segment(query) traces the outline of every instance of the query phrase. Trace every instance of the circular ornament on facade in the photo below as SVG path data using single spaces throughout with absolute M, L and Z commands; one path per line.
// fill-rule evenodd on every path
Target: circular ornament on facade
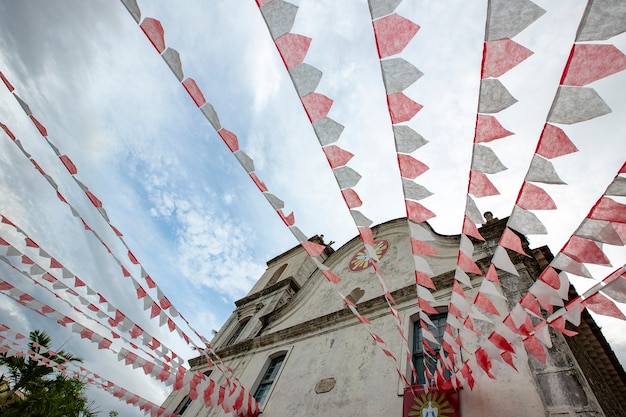
M 373 263 L 372 259 L 367 252 L 366 248 L 363 247 L 353 256 L 349 263 L 348 269 L 353 272 L 357 272 L 362 271 L 370 267 Z M 387 240 L 381 239 L 374 241 L 374 246 L 373 246 L 377 256 L 380 259 L 386 254 L 390 246 L 390 242 Z

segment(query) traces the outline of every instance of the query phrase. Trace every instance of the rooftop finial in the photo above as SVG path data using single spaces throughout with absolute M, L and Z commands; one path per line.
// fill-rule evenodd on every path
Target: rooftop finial
M 486 224 L 488 224 L 494 221 L 496 221 L 499 219 L 494 217 L 492 212 L 491 211 L 487 211 L 484 213 L 484 217 L 486 221 L 485 225 Z

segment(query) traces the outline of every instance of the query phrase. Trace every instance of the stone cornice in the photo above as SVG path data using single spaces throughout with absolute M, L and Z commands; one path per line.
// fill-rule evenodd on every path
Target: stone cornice
M 252 302 L 266 295 L 274 292 L 285 287 L 291 287 L 295 292 L 299 291 L 300 287 L 293 277 L 288 277 L 260 291 L 240 299 L 235 302 L 236 307 L 239 308 Z
M 261 347 L 294 338 L 304 334 L 309 334 L 335 325 L 340 322 L 349 320 L 354 316 L 349 309 L 345 308 L 334 312 L 296 325 L 286 329 L 249 339 L 234 344 L 220 349 L 216 352 L 222 359 Z M 357 304 L 358 309 L 361 314 L 367 314 L 379 310 L 386 309 L 388 305 L 383 295 Z M 415 285 L 410 285 L 392 292 L 392 297 L 399 303 L 415 299 Z M 433 281 L 438 288 L 451 288 L 454 277 L 454 272 L 449 272 L 433 278 Z M 280 314 L 280 309 L 263 317 L 263 322 L 270 322 Z M 189 363 L 192 368 L 203 363 L 203 357 L 198 357 L 190 360 Z
M 218 349 L 216 353 L 223 359 L 266 346 L 292 339 L 302 335 L 314 333 L 336 325 L 341 322 L 351 319 L 353 315 L 349 309 L 345 308 L 329 314 L 306 321 L 288 328 L 249 339 Z M 357 304 L 359 312 L 364 315 L 380 310 L 381 311 L 387 308 L 387 303 L 383 295 Z M 398 304 L 408 301 L 415 300 L 416 296 L 414 284 L 392 291 L 392 296 Z M 454 271 L 450 271 L 432 278 L 436 287 L 442 289 L 451 288 L 454 280 Z M 517 264 L 523 263 L 527 266 L 536 266 L 536 261 L 532 259 L 508 250 L 512 263 Z M 270 323 L 280 315 L 282 309 L 280 308 L 262 318 L 263 323 Z M 476 262 L 481 270 L 486 271 L 490 264 L 490 258 L 486 257 Z M 202 357 L 197 357 L 189 360 L 189 365 L 193 367 L 203 363 Z M 269 293 L 287 285 L 282 281 L 267 289 Z M 261 292 L 250 297 L 255 297 Z

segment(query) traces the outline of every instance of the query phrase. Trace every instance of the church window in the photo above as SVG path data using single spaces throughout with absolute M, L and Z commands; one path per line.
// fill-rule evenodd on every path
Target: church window
M 247 317 L 239 322 L 237 326 L 237 327 L 228 340 L 226 344 L 226 346 L 228 346 L 236 342 L 236 341 L 246 326 L 250 319 L 250 317 Z
M 259 403 L 263 402 L 267 396 L 273 384 L 276 379 L 279 372 L 286 356 L 285 354 L 282 354 L 273 358 L 272 358 L 263 375 L 255 392 L 253 396 Z
M 424 345 L 422 337 L 422 333 L 419 320 L 414 321 L 413 336 L 413 353 L 412 358 L 413 364 L 417 372 L 418 380 L 412 382 L 421 384 L 425 384 L 425 364 L 430 374 L 434 375 L 437 360 L 439 353 L 447 319 L 447 312 L 429 316 L 435 327 L 428 326 L 431 332 L 437 340 L 438 344 L 429 343 L 429 345 L 435 353 L 433 356 L 430 351 L 424 354 Z
M 268 282 L 266 286 L 267 287 L 268 287 L 276 283 L 281 276 L 287 268 L 288 264 L 283 264 L 281 267 L 276 270 Z
M 175 412 L 177 415 L 181 415 L 182 416 L 187 409 L 188 409 L 192 401 L 188 394 L 181 402 L 177 408 Z

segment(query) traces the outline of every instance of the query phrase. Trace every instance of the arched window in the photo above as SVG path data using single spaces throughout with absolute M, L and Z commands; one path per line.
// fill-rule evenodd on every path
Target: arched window
M 259 403 L 263 403 L 267 396 L 278 375 L 287 354 L 283 353 L 279 355 L 274 357 L 273 357 L 267 366 L 265 370 L 257 388 L 253 396 Z
M 246 317 L 238 323 L 237 327 L 232 334 L 228 340 L 225 346 L 228 346 L 234 343 L 240 335 L 246 326 L 250 319 L 250 317 Z
M 283 264 L 281 267 L 276 270 L 268 282 L 266 286 L 267 287 L 268 287 L 276 283 L 281 276 L 287 268 L 288 264 Z

